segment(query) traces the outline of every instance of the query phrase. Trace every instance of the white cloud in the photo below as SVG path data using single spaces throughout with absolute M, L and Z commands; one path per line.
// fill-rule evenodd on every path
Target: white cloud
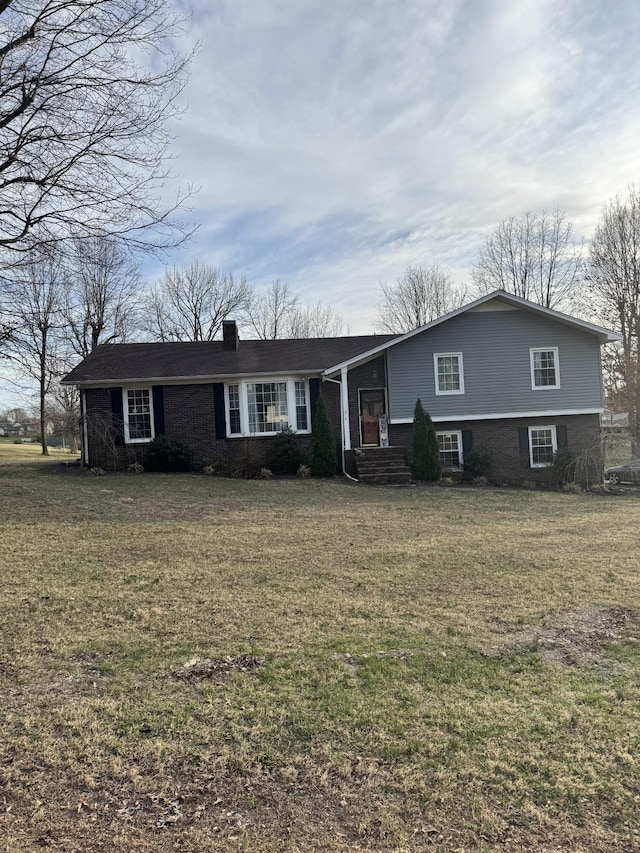
M 635 180 L 640 122 L 636 110 L 640 74 L 634 48 L 639 14 L 633 2 L 624 0 L 608 10 L 600 3 L 550 0 L 457 0 L 445 3 L 434 0 L 355 0 L 347 4 L 339 0 L 203 0 L 195 6 L 192 30 L 203 42 L 188 89 L 189 107 L 179 124 L 176 168 L 182 180 L 201 185 L 193 215 L 203 224 L 195 242 L 175 262 L 193 254 L 245 274 L 259 284 L 280 276 L 311 299 L 319 296 L 345 308 L 354 331 L 368 331 L 378 281 L 397 277 L 408 264 L 436 258 L 464 281 L 481 242 L 502 218 L 529 210 L 564 208 L 581 236 L 590 236 L 603 202 Z

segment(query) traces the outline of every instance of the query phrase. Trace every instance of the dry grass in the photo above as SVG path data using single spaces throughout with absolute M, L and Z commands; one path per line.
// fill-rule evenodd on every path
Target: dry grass
M 640 849 L 638 622 L 638 499 L 481 489 L 371 489 L 313 481 L 242 482 L 186 475 L 89 477 L 46 466 L 0 466 L 3 567 L 0 584 L 0 784 L 0 834 L 8 851 L 39 849 L 136 851 L 267 850 L 523 850 L 630 851 Z M 199 658 L 210 678 L 171 676 Z
M 5 437 L 0 437 L 0 465 L 24 462 L 29 462 L 70 460 L 77 459 L 79 454 L 70 452 L 57 447 L 49 447 L 49 458 L 43 457 L 40 443 L 35 441 L 16 444 L 14 439 Z

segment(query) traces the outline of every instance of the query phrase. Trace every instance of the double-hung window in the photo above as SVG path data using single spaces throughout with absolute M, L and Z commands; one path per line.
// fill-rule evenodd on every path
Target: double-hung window
M 532 468 L 539 467 L 546 467 L 552 465 L 557 451 L 557 435 L 555 426 L 548 426 L 544 427 L 528 427 L 530 464 Z
M 462 353 L 434 353 L 435 395 L 441 395 L 464 394 L 463 362 Z
M 462 435 L 461 431 L 452 431 L 448 432 L 436 432 L 440 455 L 440 462 L 443 470 L 458 470 L 462 468 L 463 464 L 463 460 Z
M 281 379 L 244 380 L 226 386 L 226 400 L 227 428 L 229 436 L 266 436 L 274 434 L 288 426 L 298 432 L 310 432 L 309 392 L 307 380 Z
M 531 390 L 555 389 L 560 388 L 558 347 L 551 347 L 549 348 L 530 348 Z
M 123 410 L 125 439 L 126 443 L 139 443 L 151 441 L 154 437 L 153 408 L 151 388 L 124 388 L 123 393 Z

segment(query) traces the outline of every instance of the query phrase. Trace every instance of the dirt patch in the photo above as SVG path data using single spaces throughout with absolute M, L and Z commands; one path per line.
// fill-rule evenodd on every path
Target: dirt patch
M 217 659 L 193 659 L 171 673 L 172 678 L 186 680 L 203 680 L 207 679 L 222 680 L 231 672 L 246 672 L 264 665 L 266 659 L 252 655 L 242 655 L 240 656 L 229 656 Z
M 511 637 L 506 643 L 501 643 L 499 649 L 501 653 L 525 648 L 537 650 L 541 657 L 548 662 L 561 664 L 566 666 L 597 665 L 604 661 L 603 644 L 624 639 L 633 640 L 628 634 L 629 629 L 636 616 L 634 609 L 620 606 L 604 606 L 587 608 L 566 613 L 557 624 L 523 629 L 514 636 L 512 625 L 510 629 L 500 620 L 496 620 Z

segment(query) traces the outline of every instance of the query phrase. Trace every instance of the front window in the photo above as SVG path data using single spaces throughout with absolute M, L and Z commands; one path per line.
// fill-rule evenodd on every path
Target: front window
M 228 385 L 228 402 L 229 424 L 229 430 L 230 434 L 241 434 L 241 429 L 240 396 L 239 385 Z
M 123 389 L 125 437 L 126 442 L 131 443 L 147 442 L 154 438 L 151 389 L 147 388 Z
M 276 432 L 288 425 L 287 388 L 286 382 L 247 383 L 248 414 L 249 434 Z
M 308 430 L 308 415 L 307 402 L 306 383 L 303 381 L 295 381 L 295 388 L 296 416 L 296 429 L 299 431 L 304 431 Z
M 461 469 L 463 464 L 462 447 L 462 435 L 460 431 L 455 431 L 451 432 L 438 432 L 437 437 L 440 454 L 440 462 L 443 470 L 452 470 Z
M 553 462 L 555 453 L 557 452 L 557 445 L 556 430 L 555 426 L 540 428 L 529 427 L 529 440 L 530 462 L 531 467 L 545 467 L 550 466 Z
M 435 353 L 434 358 L 435 382 L 435 390 L 437 395 L 454 394 L 460 394 L 464 393 L 463 367 L 462 358 L 462 353 Z
M 289 426 L 298 432 L 310 432 L 308 380 L 279 379 L 268 381 L 243 381 L 226 386 L 227 432 L 229 436 L 269 435 L 274 434 Z
M 549 348 L 547 349 L 531 349 L 530 354 L 532 390 L 560 388 L 558 362 L 558 348 Z

